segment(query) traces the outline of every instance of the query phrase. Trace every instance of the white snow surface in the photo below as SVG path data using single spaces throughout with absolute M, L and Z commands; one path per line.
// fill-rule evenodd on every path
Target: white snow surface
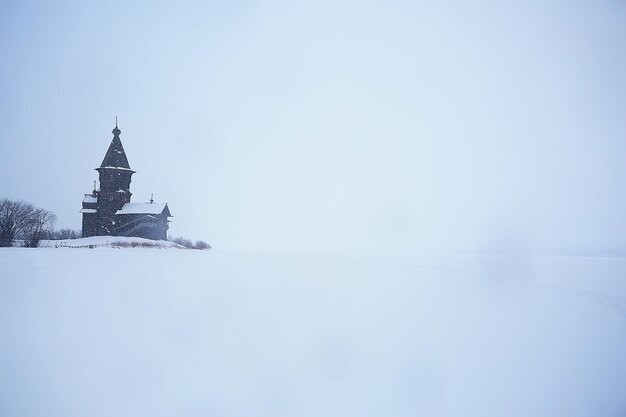
M 41 240 L 39 246 L 41 248 L 93 248 L 112 247 L 119 246 L 119 244 L 126 245 L 131 245 L 135 244 L 138 248 L 142 244 L 146 244 L 154 247 L 165 248 L 184 248 L 183 246 L 170 241 L 158 240 L 153 240 L 136 237 L 106 236 L 94 236 L 84 238 L 61 240 Z
M 434 416 L 485 417 L 626 416 L 626 262 L 624 258 L 430 255 L 399 257 L 374 257 L 167 250 L 97 250 L 0 248 L 0 413 L 3 417 L 36 416 L 292 416 Z
M 91 194 L 85 194 L 84 196 L 83 203 L 97 203 L 97 197 L 90 193 Z
M 165 208 L 166 203 L 125 203 L 122 209 L 117 211 L 116 214 L 161 214 Z
M 99 168 L 111 169 L 120 170 L 129 171 L 133 171 L 133 173 L 136 172 L 129 168 L 121 167 L 105 166 L 107 167 L 101 167 Z

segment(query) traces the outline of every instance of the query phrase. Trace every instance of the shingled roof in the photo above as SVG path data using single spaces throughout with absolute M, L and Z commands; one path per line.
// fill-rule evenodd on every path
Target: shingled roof
M 100 167 L 101 168 L 117 168 L 130 169 L 130 168 L 124 149 L 119 136 L 120 136 L 121 130 L 116 126 L 112 132 L 114 136 L 105 156 Z

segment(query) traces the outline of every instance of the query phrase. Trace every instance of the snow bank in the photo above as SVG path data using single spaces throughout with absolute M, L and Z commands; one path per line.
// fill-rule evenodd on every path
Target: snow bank
M 371 258 L 194 251 L 95 251 L 0 248 L 0 409 L 3 417 L 146 416 L 232 416 L 345 417 L 349 416 L 542 417 L 626 416 L 626 261 L 621 258 L 536 258 L 448 256 L 424 256 L 405 258 Z
M 123 247 L 167 248 L 173 248 L 186 249 L 183 246 L 173 242 L 160 240 L 152 240 L 136 237 L 95 236 L 85 238 L 61 240 L 42 240 L 39 245 L 40 248 L 91 248 L 114 247 L 118 248 Z

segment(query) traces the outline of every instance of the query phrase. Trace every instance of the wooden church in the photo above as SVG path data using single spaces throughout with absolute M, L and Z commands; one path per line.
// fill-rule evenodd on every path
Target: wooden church
M 100 189 L 96 189 L 94 180 L 94 189 L 92 193 L 85 194 L 80 212 L 83 216 L 82 227 L 82 236 L 128 236 L 145 238 L 155 240 L 166 240 L 169 223 L 168 218 L 172 216 L 166 203 L 158 203 L 151 200 L 145 203 L 131 203 L 131 194 L 130 189 L 131 177 L 135 172 L 130 167 L 123 147 L 120 138 L 121 131 L 118 127 L 116 122 L 111 143 L 100 166 L 96 169 L 99 174 Z

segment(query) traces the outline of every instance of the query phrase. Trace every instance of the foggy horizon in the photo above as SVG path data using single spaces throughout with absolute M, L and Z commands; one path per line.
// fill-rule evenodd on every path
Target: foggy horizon
M 616 1 L 509 4 L 494 2 L 453 2 L 442 6 L 400 1 L 384 2 L 325 1 L 298 6 L 282 1 L 87 4 L 70 1 L 55 5 L 44 2 L 6 2 L 0 6 L 0 111 L 3 157 L 0 167 L 0 197 L 25 200 L 57 214 L 57 228 L 81 229 L 81 197 L 92 190 L 98 167 L 110 143 L 116 115 L 133 176 L 131 186 L 132 202 L 166 201 L 173 215 L 169 235 L 205 240 L 215 248 L 327 252 L 502 251 L 529 253 L 626 254 L 625 192 L 626 110 L 626 6 Z

